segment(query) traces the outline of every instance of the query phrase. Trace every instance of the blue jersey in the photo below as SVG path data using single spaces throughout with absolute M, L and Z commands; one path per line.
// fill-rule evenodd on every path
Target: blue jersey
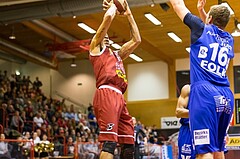
M 179 131 L 178 142 L 178 159 L 196 159 L 193 147 L 192 142 L 191 134 L 189 126 L 189 119 L 187 118 L 181 118 L 180 120 L 181 126 Z
M 181 118 L 180 120 L 180 124 L 183 125 L 189 125 L 189 118 Z
M 232 37 L 229 33 L 224 31 L 220 29 L 214 25 L 204 25 L 202 21 L 197 17 L 189 13 L 188 13 L 184 19 L 185 24 L 187 24 L 191 29 L 191 37 L 192 35 L 191 42 L 192 40 L 190 55 L 190 76 L 191 84 L 200 81 L 208 81 L 213 84 L 225 86 L 229 86 L 229 82 L 226 73 L 230 59 L 234 57 L 233 49 L 233 45 L 234 41 Z
M 189 114 L 191 134 L 194 146 L 194 152 L 197 154 L 202 154 L 210 152 L 223 151 L 225 146 L 224 141 L 226 130 L 230 121 L 233 110 L 234 98 L 229 86 L 229 82 L 226 73 L 230 59 L 234 57 L 233 48 L 233 39 L 231 35 L 214 25 L 205 25 L 199 18 L 189 13 L 184 18 L 184 22 L 191 30 L 191 41 L 190 64 L 190 71 L 191 89 L 189 97 Z

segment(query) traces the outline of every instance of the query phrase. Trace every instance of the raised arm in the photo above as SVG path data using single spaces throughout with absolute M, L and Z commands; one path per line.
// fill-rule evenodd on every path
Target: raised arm
M 103 1 L 103 5 L 104 9 L 108 8 L 105 14 L 104 15 L 102 22 L 99 27 L 96 33 L 92 39 L 90 45 L 90 52 L 93 54 L 98 54 L 100 49 L 100 45 L 104 38 L 107 34 L 107 32 L 116 14 L 117 10 L 116 6 L 115 5 L 112 1 L 108 2 L 109 1 L 105 0 Z
M 182 0 L 170 0 L 171 4 L 172 5 L 174 10 L 181 20 L 183 21 L 184 18 L 187 13 L 190 12 L 186 6 L 185 5 L 184 1 Z
M 186 109 L 188 104 L 189 95 L 190 91 L 190 85 L 186 85 L 181 89 L 181 93 L 178 99 L 177 105 L 176 108 L 176 112 L 175 112 L 177 117 L 180 118 L 188 118 L 189 116 L 189 111 L 190 110 Z
M 125 0 L 127 7 L 126 5 L 127 9 L 126 12 L 124 14 L 126 15 L 130 25 L 130 29 L 131 39 L 129 41 L 124 44 L 123 45 L 119 52 L 120 57 L 121 55 L 122 60 L 126 59 L 129 55 L 130 54 L 134 51 L 141 42 L 141 38 L 140 35 L 139 30 L 133 16 L 129 7 L 126 1 Z
M 204 7 L 206 3 L 206 0 L 198 0 L 197 7 L 199 14 L 200 17 L 203 22 L 205 23 L 207 16 L 206 11 L 205 13 Z

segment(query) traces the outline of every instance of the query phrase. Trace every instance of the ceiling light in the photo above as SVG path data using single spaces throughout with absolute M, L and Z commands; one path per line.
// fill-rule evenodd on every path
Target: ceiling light
M 161 22 L 150 13 L 146 13 L 144 14 L 146 18 L 152 22 L 153 24 L 157 25 L 161 25 Z
M 74 19 L 77 17 L 74 15 L 73 18 Z
M 237 26 L 238 29 L 240 29 L 240 23 L 238 23 Z
M 190 47 L 187 47 L 185 48 L 188 53 L 190 53 Z
M 225 6 L 229 9 L 230 13 L 230 15 L 234 15 L 234 11 L 233 10 L 227 2 L 222 2 L 221 5 Z
M 72 67 L 76 67 L 78 65 L 75 63 L 75 59 L 72 59 L 72 62 L 70 66 Z
M 237 19 L 235 17 L 234 21 L 234 25 L 235 27 L 232 33 L 230 34 L 235 37 L 239 37 L 240 35 L 240 30 L 238 26 L 239 26 L 239 23 Z
M 239 37 L 240 35 L 240 31 L 235 29 L 231 34 L 231 35 L 235 37 Z
M 13 40 L 16 39 L 15 35 L 13 34 L 9 36 L 9 39 Z
M 12 26 L 11 35 L 10 34 L 9 39 L 14 40 L 12 39 L 16 39 L 16 37 L 14 33 L 14 26 Z
M 118 50 L 122 48 L 121 47 L 119 44 L 115 43 L 114 42 L 111 46 Z
M 134 54 L 131 54 L 128 56 L 138 62 L 142 62 L 143 60 L 143 59 Z
M 175 42 L 182 42 L 182 41 L 176 34 L 172 32 L 169 32 L 167 33 L 169 37 L 173 39 Z
M 97 33 L 96 32 L 95 30 L 83 23 L 78 23 L 78 26 L 90 33 L 93 34 Z
M 15 73 L 18 77 L 20 74 L 21 74 L 19 70 L 16 70 Z

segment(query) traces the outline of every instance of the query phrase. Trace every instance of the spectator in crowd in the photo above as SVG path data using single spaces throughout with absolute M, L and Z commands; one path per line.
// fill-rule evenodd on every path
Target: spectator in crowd
M 81 120 L 82 118 L 82 114 L 81 110 L 77 110 L 79 111 L 75 113 L 75 121 L 77 125 Z
M 147 137 L 144 131 L 141 126 L 142 125 L 138 125 L 135 117 L 132 117 L 132 119 L 134 127 L 134 138 L 135 144 L 134 159 L 138 159 L 143 158 L 143 154 L 145 150 L 145 146 L 147 146 Z
M 35 81 L 33 83 L 33 88 L 38 91 L 40 90 L 40 86 L 41 88 L 43 84 L 42 83 L 39 79 L 39 77 L 36 77 Z
M 7 113 L 8 126 L 12 125 L 11 124 L 12 116 L 14 115 L 15 111 L 14 106 L 11 104 L 8 104 L 7 107 L 6 111 Z M 7 102 L 9 103 L 9 101 Z
M 47 140 L 47 137 L 48 139 L 47 134 L 43 134 L 42 136 L 42 140 L 38 143 L 48 145 L 51 143 Z M 49 154 L 48 153 L 47 151 L 43 150 L 44 151 L 40 153 L 40 158 L 43 159 L 48 159 Z
M 8 147 L 8 143 L 4 141 L 5 139 L 5 134 L 1 134 L 0 139 L 0 158 L 3 159 L 11 159 L 11 155 L 10 155 Z
M 28 142 L 23 142 L 22 145 L 23 154 L 25 151 L 28 152 L 26 156 L 25 154 L 26 158 L 27 156 L 31 156 L 30 155 L 31 141 L 30 143 L 31 136 L 30 132 L 26 132 L 22 135 L 24 135 L 22 139 L 23 140 L 30 141 Z
M 88 140 L 88 142 L 83 145 L 83 149 L 87 155 L 88 157 L 86 158 L 91 159 L 97 159 L 99 156 L 100 150 L 99 152 L 98 144 L 94 142 L 94 138 L 93 137 L 89 137 Z
M 27 159 L 27 155 L 28 156 L 30 151 L 27 151 L 27 153 L 25 152 L 23 152 L 23 144 L 25 143 L 20 141 L 25 139 L 22 138 L 24 137 L 19 136 L 18 138 L 17 136 L 17 142 L 13 142 L 11 143 L 12 147 L 11 155 L 12 159 Z
M 94 130 L 94 133 L 96 129 L 97 131 L 97 122 L 95 114 L 93 108 L 93 106 L 90 106 L 88 109 L 88 120 L 90 128 L 90 129 Z
M 41 126 L 43 123 L 44 122 L 41 116 L 41 113 L 39 112 L 38 111 L 36 115 L 33 119 L 33 120 L 36 124 L 37 128 L 41 128 Z
M 34 146 L 37 146 L 40 142 L 41 141 L 37 133 L 38 132 L 34 132 L 33 134 L 33 138 Z M 35 159 L 39 159 L 39 152 L 34 151 L 34 155 Z
M 73 139 L 70 135 L 70 137 L 68 137 L 67 148 L 67 152 L 68 156 L 74 156 L 74 144 Z
M 11 121 L 10 128 L 18 131 L 22 130 L 24 126 L 24 121 L 23 120 L 19 115 L 19 111 L 15 111 L 15 115 L 12 117 Z

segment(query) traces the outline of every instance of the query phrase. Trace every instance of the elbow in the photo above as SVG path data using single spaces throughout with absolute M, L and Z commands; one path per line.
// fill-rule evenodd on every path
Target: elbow
M 175 114 L 177 118 L 181 118 L 180 114 L 178 110 L 177 111 L 176 109 Z
M 141 43 L 141 37 L 137 38 L 136 37 L 135 41 L 134 41 L 137 46 Z
M 137 42 L 138 46 L 141 42 L 141 37 L 139 37 L 136 42 Z

